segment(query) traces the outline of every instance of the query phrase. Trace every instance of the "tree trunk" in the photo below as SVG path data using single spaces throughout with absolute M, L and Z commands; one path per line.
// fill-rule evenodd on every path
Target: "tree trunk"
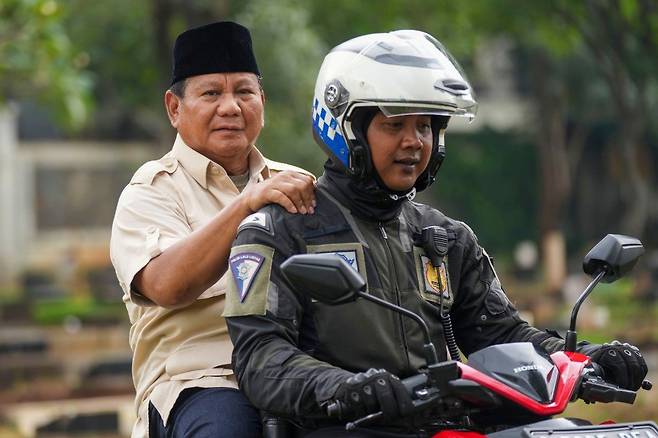
M 542 256 L 546 286 L 549 294 L 556 298 L 561 298 L 561 291 L 566 275 L 566 250 L 562 229 L 561 231 L 565 204 L 571 188 L 566 136 L 566 126 L 563 108 L 562 86 L 552 79 L 550 63 L 545 53 L 537 53 L 533 65 L 534 72 L 533 91 L 536 95 L 538 132 L 539 136 L 537 143 L 539 154 L 540 186 L 539 229 L 541 238 Z

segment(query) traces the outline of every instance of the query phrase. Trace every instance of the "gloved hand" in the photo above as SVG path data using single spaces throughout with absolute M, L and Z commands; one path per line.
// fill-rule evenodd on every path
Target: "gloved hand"
M 637 391 L 640 387 L 648 371 L 647 365 L 638 348 L 627 343 L 622 343 L 616 340 L 610 343 L 600 344 L 588 344 L 582 345 L 578 348 L 578 352 L 588 355 L 591 359 L 602 367 L 605 373 L 606 380 L 611 382 L 622 388 Z
M 398 377 L 382 369 L 371 368 L 367 371 L 353 375 L 344 382 L 340 384 L 333 398 L 340 401 L 344 408 L 340 416 L 353 418 L 362 417 L 381 410 L 387 418 L 396 418 L 408 414 L 413 408 L 411 397 Z

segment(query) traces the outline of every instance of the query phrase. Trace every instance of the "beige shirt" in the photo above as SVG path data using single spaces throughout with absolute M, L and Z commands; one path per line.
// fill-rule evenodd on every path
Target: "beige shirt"
M 132 371 L 136 394 L 137 420 L 133 429 L 133 437 L 145 437 L 148 433 L 148 402 L 151 401 L 166 424 L 170 412 L 180 392 L 188 387 L 237 387 L 230 367 L 232 348 L 223 315 L 226 275 L 202 294 L 194 304 L 181 309 L 166 309 L 158 306 L 130 288 L 134 276 L 153 258 L 209 221 L 223 208 L 233 201 L 240 193 L 223 168 L 189 147 L 178 136 L 171 151 L 159 160 L 147 162 L 137 170 L 129 184 L 121 194 L 114 219 L 110 247 L 111 259 L 124 294 L 123 300 L 127 308 L 131 324 L 129 340 L 133 353 Z M 270 177 L 270 172 L 293 170 L 309 173 L 296 167 L 268 160 L 254 147 L 249 156 L 249 186 Z

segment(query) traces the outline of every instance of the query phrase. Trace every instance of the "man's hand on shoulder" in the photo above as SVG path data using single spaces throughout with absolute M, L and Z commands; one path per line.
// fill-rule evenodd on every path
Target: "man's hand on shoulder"
M 315 179 L 308 175 L 292 171 L 283 171 L 266 180 L 245 189 L 241 195 L 248 208 L 251 212 L 255 212 L 264 206 L 271 203 L 275 203 L 280 205 L 291 213 L 300 213 L 305 214 L 314 212 L 315 202 Z

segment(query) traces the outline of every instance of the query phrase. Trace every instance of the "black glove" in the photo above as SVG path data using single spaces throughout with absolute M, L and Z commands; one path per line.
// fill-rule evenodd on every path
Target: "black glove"
M 588 355 L 591 359 L 602 367 L 605 373 L 605 379 L 611 382 L 622 388 L 637 391 L 640 387 L 648 371 L 647 365 L 638 348 L 627 343 L 622 343 L 616 340 L 612 342 L 604 344 L 588 344 L 582 345 L 578 348 L 578 352 Z
M 342 419 L 362 417 L 381 410 L 387 418 L 396 418 L 407 414 L 412 411 L 413 405 L 410 395 L 398 377 L 382 369 L 371 368 L 367 371 L 353 375 L 344 382 L 340 384 L 333 398 L 341 403 L 343 407 L 341 414 Z

